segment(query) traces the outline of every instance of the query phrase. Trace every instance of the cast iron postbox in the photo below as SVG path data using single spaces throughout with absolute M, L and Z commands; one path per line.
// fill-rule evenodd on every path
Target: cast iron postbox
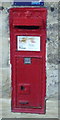
M 10 50 L 11 66 L 12 77 L 11 75 L 12 83 L 12 111 L 15 112 L 40 113 L 45 113 L 45 106 L 46 88 L 46 65 L 45 67 L 46 61 L 46 20 L 47 12 L 46 8 L 40 8 L 36 7 L 38 8 L 11 8 L 10 10 L 10 14 L 9 18 L 10 22 Z

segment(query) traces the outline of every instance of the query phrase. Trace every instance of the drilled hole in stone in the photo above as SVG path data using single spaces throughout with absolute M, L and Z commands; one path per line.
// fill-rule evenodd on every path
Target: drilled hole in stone
M 55 11 L 54 10 L 54 7 L 51 7 L 51 12 Z

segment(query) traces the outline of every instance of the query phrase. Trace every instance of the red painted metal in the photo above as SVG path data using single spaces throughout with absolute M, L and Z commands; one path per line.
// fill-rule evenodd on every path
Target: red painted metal
M 47 12 L 46 8 L 11 8 L 10 11 L 9 19 L 10 25 L 10 58 L 11 66 L 12 77 L 11 75 L 12 83 L 12 112 L 18 112 L 35 113 L 45 113 L 45 107 L 46 87 L 46 20 Z M 40 51 L 18 51 L 17 48 L 17 36 L 39 36 L 41 38 L 40 43 Z M 24 64 L 24 58 L 27 58 L 25 57 L 31 58 L 31 63 L 29 64 Z M 29 26 L 38 27 L 38 29 L 28 29 L 28 25 Z M 24 26 L 27 27 L 27 29 L 22 29 L 18 27 Z

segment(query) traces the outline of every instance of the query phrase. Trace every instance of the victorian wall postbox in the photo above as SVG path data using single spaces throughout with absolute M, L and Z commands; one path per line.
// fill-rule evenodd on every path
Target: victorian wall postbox
M 46 20 L 47 12 L 46 8 L 32 8 L 29 7 L 25 8 L 11 8 L 10 11 L 9 19 L 10 23 L 10 56 L 11 68 L 12 76 L 11 74 L 12 84 L 12 103 L 12 112 L 19 112 L 36 113 L 45 113 L 45 108 L 46 86 L 46 65 L 45 67 L 46 61 Z

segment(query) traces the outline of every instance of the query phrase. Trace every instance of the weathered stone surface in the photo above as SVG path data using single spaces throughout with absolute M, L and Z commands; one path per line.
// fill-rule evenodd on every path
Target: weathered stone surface
M 11 96 L 11 85 L 10 72 L 10 68 L 8 66 L 7 68 L 3 68 L 2 71 L 2 96 L 3 98 L 6 97 L 4 98 L 9 97 Z

